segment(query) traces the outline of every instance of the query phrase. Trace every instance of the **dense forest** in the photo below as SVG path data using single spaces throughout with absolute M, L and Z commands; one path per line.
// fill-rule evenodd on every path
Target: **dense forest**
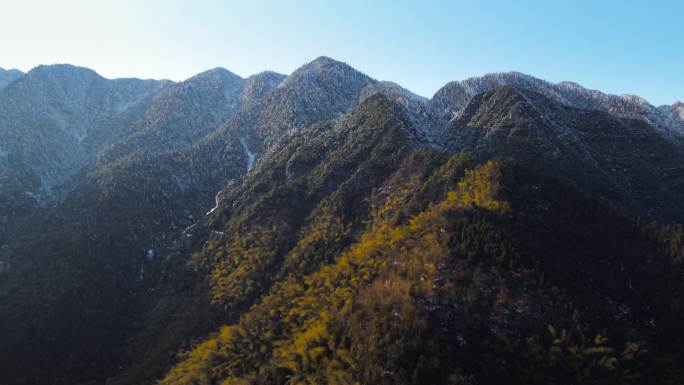
M 0 155 L 0 189 L 0 324 L 0 385 L 31 384 L 121 385 L 336 384 L 684 384 L 683 350 L 684 296 L 684 138 L 653 117 L 656 110 L 613 96 L 563 87 L 517 73 L 500 74 L 448 84 L 431 99 L 422 98 L 394 84 L 377 81 L 340 62 L 321 57 L 287 76 L 266 72 L 244 79 L 218 68 L 179 83 L 128 80 L 124 85 L 77 67 L 41 67 L 10 82 L 0 92 L 0 131 L 14 140 L 22 128 L 52 135 L 0 143 L 9 155 Z M 82 123 L 75 135 L 63 122 L 66 116 Z M 54 158 L 60 150 L 75 147 L 79 152 Z M 46 142 L 59 139 L 59 148 L 42 149 Z

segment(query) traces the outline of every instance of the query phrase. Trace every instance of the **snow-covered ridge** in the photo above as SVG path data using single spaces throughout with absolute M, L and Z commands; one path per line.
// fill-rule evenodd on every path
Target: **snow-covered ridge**
M 356 104 L 362 89 L 366 86 L 376 81 L 346 64 L 326 57 L 320 57 L 302 66 L 278 84 L 277 88 L 268 94 L 253 111 L 256 118 L 255 133 L 266 140 L 266 144 L 270 144 L 282 135 L 323 120 L 332 119 L 350 111 Z
M 450 120 L 462 112 L 475 95 L 507 85 L 531 90 L 574 108 L 602 110 L 618 117 L 643 120 L 654 126 L 663 136 L 684 135 L 684 106 L 681 102 L 656 108 L 640 97 L 632 95 L 610 95 L 570 82 L 552 83 L 518 72 L 495 73 L 448 83 L 430 99 L 419 96 L 395 83 L 385 81 L 379 82 L 345 63 L 326 57 L 318 57 L 287 76 L 271 72 L 263 72 L 244 79 L 221 67 L 206 71 L 181 82 L 129 79 L 106 79 L 90 69 L 63 64 L 37 67 L 25 74 L 0 69 L 0 79 L 11 73 L 17 78 L 0 90 L 0 158 L 10 159 L 12 154 L 21 154 L 23 164 L 12 167 L 23 167 L 39 176 L 45 191 L 58 185 L 94 158 L 109 161 L 136 151 L 158 151 L 184 148 L 219 130 L 235 115 L 233 132 L 247 125 L 250 141 L 242 140 L 236 149 L 243 152 L 250 169 L 259 155 L 253 149 L 263 151 L 284 134 L 317 122 L 342 116 L 368 97 L 380 93 L 403 108 L 414 127 L 432 139 L 437 139 Z
M 88 68 L 61 64 L 46 66 L 39 66 L 24 74 L 0 90 L 0 143 L 4 150 L 11 154 L 20 154 L 20 163 L 9 165 L 16 169 L 24 169 L 40 178 L 40 187 L 32 191 L 38 196 L 50 196 L 52 190 L 84 164 L 96 143 L 116 134 L 117 129 L 127 127 L 126 121 L 120 120 L 133 108 L 159 89 L 161 82 L 132 79 L 107 80 Z M 6 173 L 0 170 L 0 177 Z
M 574 82 L 551 83 L 519 72 L 505 72 L 503 73 L 494 73 L 459 81 L 450 82 L 438 91 L 432 99 L 434 106 L 444 113 L 454 116 L 461 112 L 472 98 L 477 94 L 495 89 L 502 86 L 511 86 L 528 89 L 574 108 L 600 110 L 621 118 L 637 119 L 642 120 L 654 126 L 663 136 L 684 135 L 684 127 L 670 118 L 672 112 L 666 108 L 657 108 L 649 103 L 642 97 L 634 95 L 615 95 L 607 94 L 597 90 L 588 89 Z

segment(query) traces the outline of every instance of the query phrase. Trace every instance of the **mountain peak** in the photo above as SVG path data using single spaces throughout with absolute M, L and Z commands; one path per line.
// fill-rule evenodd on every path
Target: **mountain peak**
M 345 65 L 347 64 L 337 60 L 336 60 L 326 56 L 319 56 L 308 64 L 320 66 L 335 65 Z
M 6 69 L 2 67 L 0 67 L 0 73 L 14 73 L 23 74 L 23 72 L 17 69 L 12 68 L 8 69 Z
M 278 89 L 288 89 L 299 94 L 298 98 L 309 100 L 305 104 L 317 104 L 323 100 L 327 100 L 327 104 L 344 105 L 343 110 L 348 110 L 357 100 L 362 89 L 366 86 L 376 81 L 345 63 L 322 56 L 313 61 L 301 66 L 278 85 Z
M 316 77 L 322 80 L 329 79 L 335 77 L 346 77 L 353 76 L 357 78 L 369 78 L 364 74 L 343 62 L 335 60 L 325 56 L 321 56 L 295 70 L 288 78 L 288 80 L 300 80 L 304 78 Z
M 92 81 L 106 80 L 93 70 L 87 68 L 75 66 L 70 64 L 53 64 L 51 65 L 40 65 L 30 70 L 22 79 L 28 84 L 32 84 L 39 87 L 43 87 L 49 84 L 56 84 L 80 86 Z
M 215 67 L 215 68 L 202 72 L 186 80 L 208 79 L 221 80 L 243 80 L 239 75 L 235 74 L 228 70 L 224 68 L 220 67 Z
M 4 88 L 7 85 L 15 80 L 19 78 L 24 74 L 23 72 L 16 69 L 11 69 L 5 70 L 7 69 L 0 68 L 0 89 Z
M 270 94 L 268 102 L 263 105 L 263 109 L 259 111 L 259 133 L 264 138 L 278 138 L 282 132 L 309 125 L 317 121 L 331 119 L 350 111 L 357 102 L 363 88 L 376 81 L 346 64 L 326 57 L 320 57 L 297 69 L 285 79 L 277 84 L 277 88 Z
M 76 65 L 61 63 L 56 64 L 44 65 L 39 65 L 31 69 L 26 75 L 31 75 L 47 73 L 54 74 L 77 73 L 83 74 L 94 75 L 100 77 L 94 70 L 84 67 L 74 66 Z

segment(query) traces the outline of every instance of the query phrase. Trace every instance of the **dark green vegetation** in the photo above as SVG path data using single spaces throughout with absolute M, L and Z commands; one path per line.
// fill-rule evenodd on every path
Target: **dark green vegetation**
M 363 124 L 348 120 L 358 127 L 350 133 L 356 147 L 375 146 L 361 163 L 349 168 L 348 138 L 335 140 L 344 152 L 320 150 L 314 160 L 308 155 L 304 174 L 291 171 L 312 148 L 294 138 L 277 164 L 262 163 L 269 181 L 290 180 L 266 191 L 267 201 L 254 197 L 246 208 L 240 201 L 211 224 L 224 232 L 192 256 L 191 265 L 208 276 L 212 301 L 226 312 L 226 324 L 216 328 L 214 334 L 189 350 L 163 379 L 162 384 L 321 383 L 405 384 L 536 383 L 678 383 L 683 377 L 677 366 L 682 297 L 681 228 L 656 228 L 627 220 L 623 214 L 563 183 L 535 172 L 524 161 L 500 157 L 483 163 L 465 154 L 448 155 L 434 150 L 412 150 L 412 134 L 388 102 L 376 101 L 358 108 L 365 114 L 372 107 L 374 134 L 383 140 L 367 138 Z M 341 182 L 317 182 L 340 164 L 352 177 Z M 328 197 L 320 198 L 318 186 L 340 186 Z M 346 202 L 353 202 L 353 215 L 347 215 Z M 313 133 L 301 132 L 318 147 Z M 256 212 L 264 213 L 259 222 L 252 222 Z M 321 202 L 310 212 L 308 202 Z M 261 196 L 255 191 L 238 196 Z M 340 206 L 340 211 L 321 210 Z
M 259 383 L 385 383 L 390 384 L 455 383 L 632 383 L 681 381 L 676 351 L 679 341 L 666 338 L 679 335 L 681 268 L 653 235 L 561 185 L 526 174 L 514 162 L 497 160 L 473 168 L 470 159 L 459 155 L 449 158 L 423 151 L 408 159 L 382 187 L 393 194 L 374 196 L 370 219 L 352 246 L 311 273 L 290 271 L 235 322 L 217 329 L 216 334 L 190 350 L 161 382 L 165 384 Z M 460 181 L 431 205 L 424 198 L 434 193 L 432 182 L 456 179 L 465 172 Z M 242 288 L 214 286 L 212 292 L 219 296 L 239 294 Z M 201 256 L 210 259 L 223 254 L 220 240 Z M 406 180 L 427 184 L 408 199 Z M 245 250 L 233 248 L 227 257 L 245 256 Z M 553 223 L 557 225 L 539 229 L 538 223 Z M 260 263 L 246 257 L 241 264 Z M 308 241 L 309 233 L 300 238 L 299 244 Z
M 74 181 L 57 201 L 39 209 L 12 228 L 12 239 L 1 253 L 12 256 L 12 267 L 0 277 L 0 384 L 199 384 L 683 384 L 684 256 L 684 216 L 684 154 L 679 139 L 666 137 L 644 121 L 570 106 L 525 87 L 500 87 L 466 98 L 424 100 L 390 84 L 379 83 L 338 62 L 322 57 L 287 78 L 268 72 L 244 80 L 215 69 L 174 88 L 160 91 L 134 131 L 104 148 L 71 177 Z M 260 158 L 249 170 L 251 151 Z M 453 120 L 447 115 L 464 103 Z M 16 195 L 25 190 L 16 182 Z

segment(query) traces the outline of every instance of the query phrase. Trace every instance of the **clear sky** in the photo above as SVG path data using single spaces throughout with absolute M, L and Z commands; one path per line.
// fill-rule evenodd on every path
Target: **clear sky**
M 668 104 L 684 98 L 684 0 L 639 1 L 627 0 L 457 1 L 348 0 L 344 1 L 282 1 L 78 0 L 43 1 L 27 0 L 0 0 L 0 67 L 27 70 L 39 64 L 68 63 L 89 67 L 108 77 L 136 77 L 181 80 L 207 69 L 220 66 L 244 76 L 267 69 L 287 73 L 318 56 L 325 55 L 345 62 L 378 79 L 394 81 L 428 98 L 446 82 L 498 71 L 516 70 L 552 81 L 573 80 L 585 86 L 613 93 L 639 94 L 654 104 Z

